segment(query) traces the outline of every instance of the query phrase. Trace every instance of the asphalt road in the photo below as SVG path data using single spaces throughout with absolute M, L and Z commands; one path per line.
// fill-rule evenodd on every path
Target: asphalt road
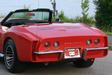
M 112 52 L 110 51 L 108 56 L 104 58 L 102 58 L 96 59 L 96 60 L 93 66 L 89 68 L 78 68 L 74 67 L 71 63 L 59 63 L 51 64 L 47 66 L 42 66 L 41 64 L 41 66 L 38 64 L 31 64 L 27 66 L 29 66 L 24 73 L 16 74 L 12 74 L 8 72 L 7 71 L 4 66 L 3 63 L 0 63 L 0 75 L 112 75 Z
M 112 36 L 108 36 L 108 42 L 109 46 L 112 46 Z

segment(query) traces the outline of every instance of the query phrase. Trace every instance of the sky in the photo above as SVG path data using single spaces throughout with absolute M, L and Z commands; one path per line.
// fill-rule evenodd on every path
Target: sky
M 11 11 L 14 10 L 24 8 L 24 5 L 28 7 L 30 7 L 30 9 L 34 9 L 39 7 L 42 8 L 48 8 L 52 9 L 52 6 L 50 0 L 0 0 L 0 14 L 6 15 L 7 14 Z M 81 7 L 81 0 L 56 0 L 57 4 L 57 9 L 60 13 L 60 11 L 64 11 L 66 16 L 70 17 L 71 18 L 78 17 L 76 16 L 81 16 L 81 10 L 82 12 L 80 5 Z M 94 16 L 95 12 L 95 7 L 93 3 L 93 0 L 88 0 L 90 1 L 90 5 L 89 14 L 90 16 Z

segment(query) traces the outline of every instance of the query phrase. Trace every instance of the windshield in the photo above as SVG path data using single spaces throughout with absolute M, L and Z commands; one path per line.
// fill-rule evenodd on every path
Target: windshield
M 44 10 L 44 12 L 40 11 L 36 12 L 18 12 L 11 15 L 11 17 L 6 21 L 14 19 L 21 20 L 21 19 L 32 20 L 46 22 L 48 22 L 49 18 L 49 12 L 45 12 Z
M 52 11 L 48 9 L 36 9 L 32 10 L 26 9 L 21 9 L 19 10 L 13 11 L 8 14 L 2 21 L 1 24 L 8 27 L 19 25 L 25 25 L 35 23 L 51 23 L 52 19 Z

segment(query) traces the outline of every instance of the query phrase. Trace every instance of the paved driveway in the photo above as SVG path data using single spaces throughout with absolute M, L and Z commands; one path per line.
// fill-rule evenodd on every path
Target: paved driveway
M 111 53 L 110 51 L 108 56 L 104 58 L 96 59 L 96 60 L 93 66 L 89 68 L 83 68 L 83 69 L 72 67 L 74 66 L 70 63 L 59 63 L 51 64 L 47 66 L 42 66 L 35 64 L 31 64 L 27 66 L 29 66 L 24 73 L 18 74 L 12 74 L 6 71 L 6 69 L 5 69 L 3 64 L 1 62 L 0 65 L 0 75 L 112 75 L 112 51 Z
M 109 46 L 112 46 L 112 36 L 108 36 L 108 40 Z

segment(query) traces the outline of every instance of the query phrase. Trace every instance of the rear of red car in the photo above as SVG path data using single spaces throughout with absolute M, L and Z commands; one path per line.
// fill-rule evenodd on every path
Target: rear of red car
M 24 68 L 24 64 L 21 62 L 36 62 L 34 63 L 42 62 L 46 63 L 53 62 L 57 62 L 66 60 L 70 60 L 78 67 L 89 67 L 94 63 L 94 59 L 97 58 L 103 57 L 107 55 L 107 51 L 108 47 L 107 42 L 107 36 L 101 31 L 96 28 L 93 28 L 81 23 L 52 23 L 52 11 L 48 9 L 36 9 L 32 10 L 24 9 L 20 9 L 22 10 L 17 10 L 12 12 L 7 15 L 1 23 L 1 24 L 7 28 L 2 34 L 1 42 L 2 44 L 3 49 L 1 55 L 4 59 L 5 66 L 8 71 L 14 73 L 16 73 L 22 71 Z M 21 18 L 14 15 L 20 14 L 22 17 L 23 15 L 28 16 L 25 18 Z M 24 14 L 24 13 L 28 13 L 29 14 Z M 16 18 L 13 17 L 15 16 Z
M 39 42 L 37 46 L 36 44 L 37 47 L 34 48 L 36 48 L 33 52 L 33 62 L 55 62 L 64 60 L 83 59 L 89 59 L 98 58 L 106 56 L 108 51 L 107 52 L 108 47 L 107 42 L 107 37 L 105 36 L 75 36 L 71 37 L 63 37 L 51 38 L 45 39 Z

